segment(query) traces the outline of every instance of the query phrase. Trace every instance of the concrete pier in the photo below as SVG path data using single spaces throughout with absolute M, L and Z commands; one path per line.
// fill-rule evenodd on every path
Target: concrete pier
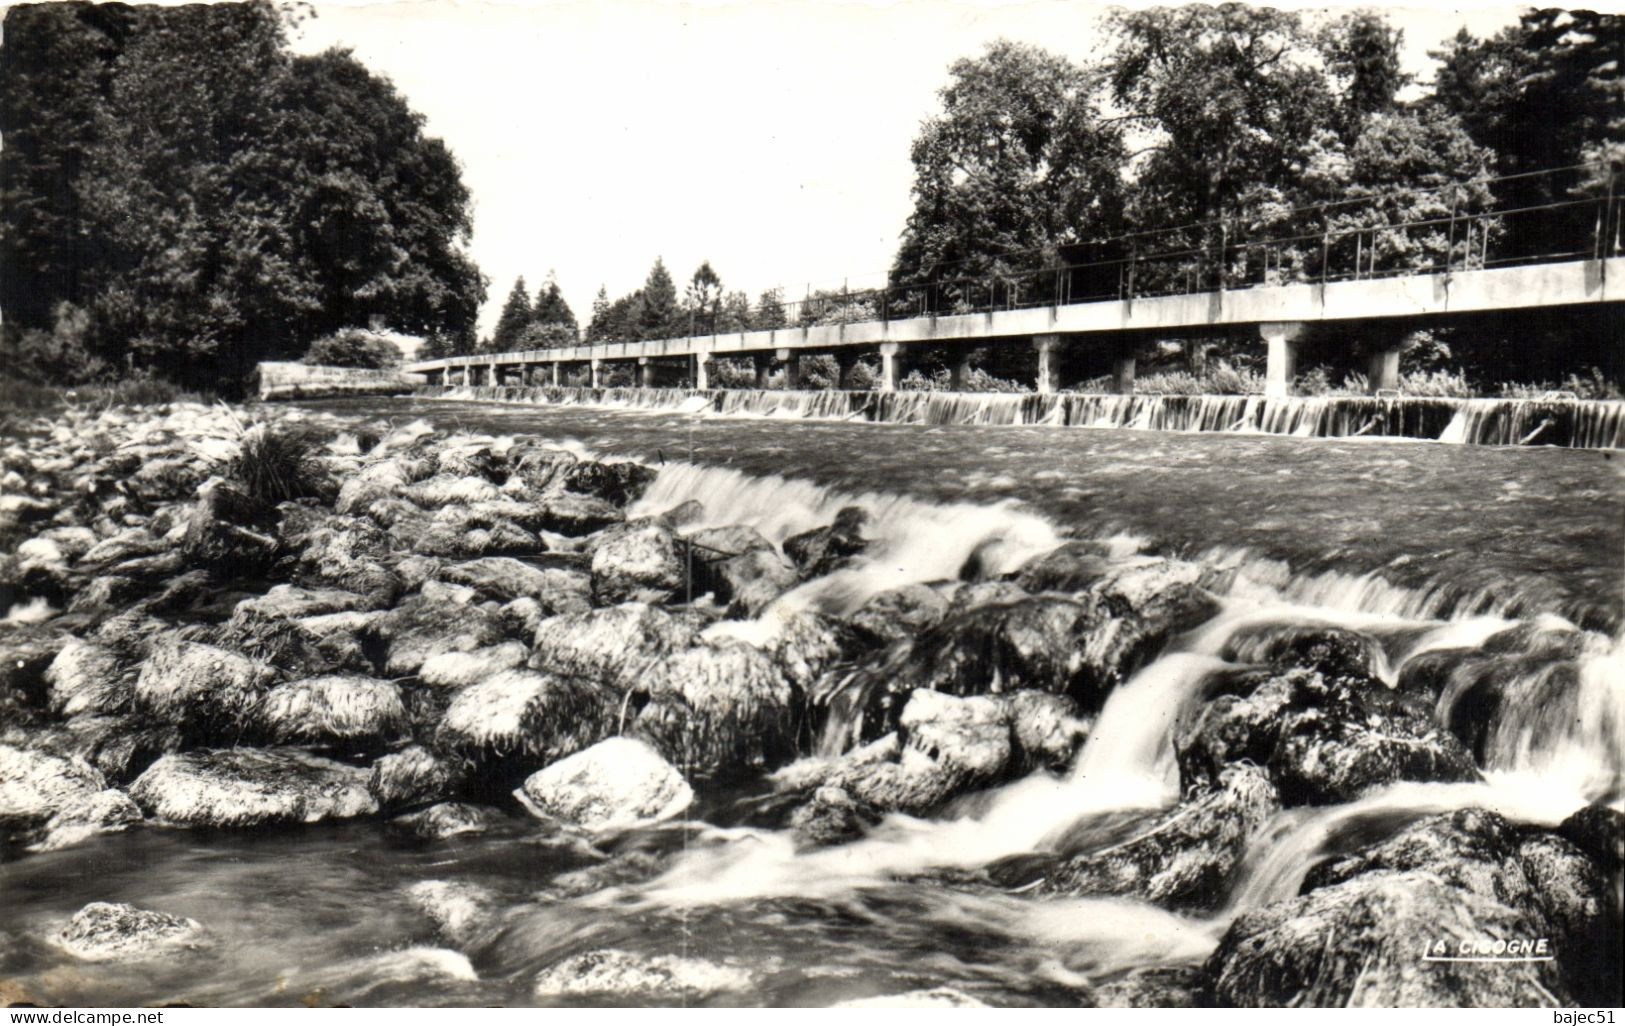
M 713 357 L 710 352 L 695 353 L 693 358 L 694 376 L 694 388 L 699 389 L 707 389 L 711 387 L 710 380 L 712 370 Z
M 638 376 L 640 387 L 651 388 L 655 386 L 655 365 L 650 357 L 638 357 Z
M 962 348 L 953 355 L 950 372 L 950 389 L 957 392 L 965 391 L 969 384 L 973 371 L 971 363 L 971 351 L 967 348 Z
M 889 392 L 896 390 L 900 375 L 899 371 L 900 359 L 900 344 L 896 342 L 882 342 L 879 347 L 879 351 L 881 358 L 881 376 L 877 387 L 879 391 Z
M 1265 396 L 1269 398 L 1283 397 L 1291 395 L 1296 363 L 1296 341 L 1301 336 L 1304 326 L 1302 322 L 1263 322 L 1258 328 L 1267 345 L 1267 368 L 1265 388 Z
M 772 359 L 769 353 L 756 353 L 751 356 L 753 367 L 755 388 L 759 390 L 767 390 L 772 367 Z
M 1057 334 L 1034 335 L 1033 344 L 1037 354 L 1038 362 L 1035 387 L 1038 394 L 1049 394 L 1055 392 L 1058 387 L 1056 371 L 1056 355 L 1061 343 L 1061 336 Z
M 774 361 L 783 367 L 784 373 L 784 389 L 789 390 L 795 390 L 800 388 L 799 359 L 799 353 L 795 349 L 781 348 L 774 351 Z
M 1135 386 L 1136 356 L 1131 352 L 1124 355 L 1119 355 L 1113 360 L 1111 372 L 1112 386 L 1113 393 L 1126 395 L 1133 394 Z

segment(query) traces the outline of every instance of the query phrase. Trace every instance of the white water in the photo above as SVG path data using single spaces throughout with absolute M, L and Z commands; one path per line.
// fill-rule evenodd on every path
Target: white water
M 525 386 L 446 386 L 424 394 L 446 399 L 694 413 L 707 416 L 784 419 L 861 420 L 927 425 L 1049 425 L 1160 431 L 1253 433 L 1326 438 L 1413 438 L 1460 444 L 1511 445 L 1534 444 L 1589 448 L 1625 448 L 1625 401 L 1506 399 L 1113 395 L 1080 394 L 707 390 Z

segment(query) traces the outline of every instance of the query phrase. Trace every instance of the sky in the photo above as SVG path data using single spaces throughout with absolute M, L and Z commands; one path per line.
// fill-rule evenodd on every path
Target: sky
M 795 0 L 681 3 L 617 0 L 498 3 L 450 0 L 369 3 L 320 2 L 293 42 L 301 52 L 348 46 L 367 67 L 388 77 L 459 158 L 474 201 L 473 257 L 492 282 L 479 325 L 488 334 L 516 276 L 523 275 L 532 295 L 552 270 L 583 326 L 600 283 L 612 298 L 640 287 L 656 255 L 664 259 L 680 289 L 701 261 L 709 259 L 729 290 L 783 286 L 792 297 L 809 288 L 880 284 L 910 208 L 910 144 L 922 120 L 933 114 L 950 64 L 1000 36 L 1039 45 L 1082 62 L 1096 56 L 1103 6 L 1077 2 L 985 0 Z M 1430 78 L 1428 51 L 1464 26 L 1482 37 L 1516 21 L 1518 6 L 1382 7 L 1404 34 L 1406 70 Z

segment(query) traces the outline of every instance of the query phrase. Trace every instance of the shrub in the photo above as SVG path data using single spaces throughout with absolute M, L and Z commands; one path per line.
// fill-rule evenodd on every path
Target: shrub
M 385 369 L 399 366 L 403 361 L 403 354 L 392 342 L 372 332 L 351 327 L 312 342 L 302 362 L 312 365 L 372 369 Z
M 297 428 L 273 428 L 265 424 L 257 424 L 245 429 L 239 437 L 239 452 L 228 464 L 225 475 L 251 496 L 273 504 L 297 498 L 321 495 L 329 480 L 326 469 L 317 456 L 320 440 L 312 430 Z
M 1461 371 L 1450 371 L 1441 369 L 1430 372 L 1412 372 L 1401 376 L 1399 390 L 1403 395 L 1422 397 L 1453 398 L 1470 398 L 1479 394 Z

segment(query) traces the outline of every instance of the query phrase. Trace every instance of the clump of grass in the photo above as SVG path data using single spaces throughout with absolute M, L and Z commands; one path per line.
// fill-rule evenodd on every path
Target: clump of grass
M 1483 394 L 1470 383 L 1462 372 L 1440 369 L 1429 372 L 1412 372 L 1401 376 L 1399 391 L 1406 396 L 1438 398 L 1470 398 Z
M 272 504 L 299 498 L 322 496 L 331 480 L 325 466 L 318 457 L 322 441 L 316 433 L 303 428 L 275 428 L 266 424 L 256 424 L 243 430 L 239 438 L 239 453 L 228 462 L 225 476 L 253 497 Z

